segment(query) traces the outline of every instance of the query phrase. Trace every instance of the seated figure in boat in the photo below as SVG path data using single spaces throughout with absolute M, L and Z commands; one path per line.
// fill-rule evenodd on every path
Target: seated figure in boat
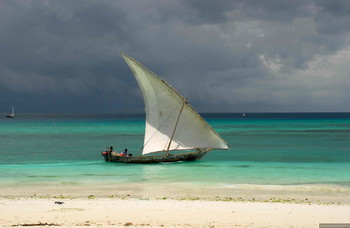
M 125 148 L 124 152 L 120 153 L 121 156 L 127 156 L 128 155 L 127 151 L 129 151 Z

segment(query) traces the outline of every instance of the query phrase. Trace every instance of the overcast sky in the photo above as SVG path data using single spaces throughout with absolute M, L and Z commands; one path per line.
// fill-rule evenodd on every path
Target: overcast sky
M 9 112 L 13 105 L 18 112 L 66 112 L 97 113 L 142 112 L 144 108 L 141 93 L 131 72 L 119 54 L 122 51 L 139 61 L 171 84 L 200 112 L 295 112 L 350 111 L 350 0 L 285 0 L 168 0 L 94 0 L 0 0 L 0 112 Z

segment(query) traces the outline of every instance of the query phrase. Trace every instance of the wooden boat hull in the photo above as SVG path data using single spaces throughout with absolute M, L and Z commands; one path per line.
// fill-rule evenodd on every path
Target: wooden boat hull
M 105 161 L 113 162 L 128 163 L 155 163 L 168 162 L 189 161 L 193 161 L 201 159 L 209 150 L 204 150 L 200 151 L 196 151 L 192 152 L 175 154 L 165 155 L 155 155 L 133 156 L 125 156 L 117 155 L 113 154 L 109 155 L 105 153 L 102 153 L 102 155 L 105 159 Z

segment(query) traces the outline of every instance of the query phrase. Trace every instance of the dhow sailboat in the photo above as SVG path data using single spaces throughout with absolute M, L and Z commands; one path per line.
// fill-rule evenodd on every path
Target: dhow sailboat
M 132 156 L 132 154 L 119 154 L 115 151 L 109 150 L 102 152 L 105 160 L 111 162 L 134 163 L 154 163 L 165 162 L 188 161 L 194 161 L 199 159 L 211 150 L 228 150 L 228 145 L 225 141 L 194 109 L 177 91 L 166 82 L 134 59 L 122 53 L 120 53 L 130 68 L 134 75 L 142 92 L 145 104 L 146 120 L 144 143 L 142 147 L 142 155 L 138 156 Z

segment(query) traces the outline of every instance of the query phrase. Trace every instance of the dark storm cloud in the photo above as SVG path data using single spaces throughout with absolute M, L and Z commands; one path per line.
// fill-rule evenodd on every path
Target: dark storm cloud
M 1 111 L 13 105 L 22 106 L 25 111 L 93 112 L 142 111 L 143 105 L 140 92 L 126 65 L 120 57 L 118 51 L 127 53 L 167 80 L 190 100 L 192 104 L 201 111 L 349 111 L 348 69 L 347 62 L 350 58 L 349 36 L 350 6 L 349 1 L 304 1 L 254 0 L 236 1 L 185 0 L 169 1 L 154 0 L 142 1 L 114 1 L 110 0 L 94 1 L 51 1 L 47 0 L 9 1 L 0 1 L 0 93 Z
M 319 11 L 315 18 L 317 25 L 317 30 L 321 33 L 332 35 L 344 33 L 348 33 L 350 29 L 350 2 L 345 0 L 335 1 L 327 0 L 323 0 L 318 2 L 319 3 L 318 7 Z
M 287 22 L 296 17 L 307 15 L 310 9 L 311 2 L 306 0 L 283 1 L 275 0 L 262 0 L 258 1 L 254 0 L 225 0 L 217 1 L 203 0 L 205 1 L 197 0 L 182 1 L 182 2 L 188 5 L 193 10 L 192 14 L 198 17 L 198 23 L 221 23 L 226 22 L 231 18 L 228 16 L 234 14 L 234 18 L 237 20 L 242 20 L 256 18 L 254 19 L 273 20 Z
M 213 23 L 222 23 L 228 20 L 226 14 L 235 8 L 233 7 L 237 4 L 233 1 L 218 1 L 202 0 L 204 1 L 198 0 L 189 0 L 191 1 L 182 0 L 183 4 L 188 6 L 191 12 L 188 16 L 183 18 L 186 18 L 191 22 L 198 24 Z

